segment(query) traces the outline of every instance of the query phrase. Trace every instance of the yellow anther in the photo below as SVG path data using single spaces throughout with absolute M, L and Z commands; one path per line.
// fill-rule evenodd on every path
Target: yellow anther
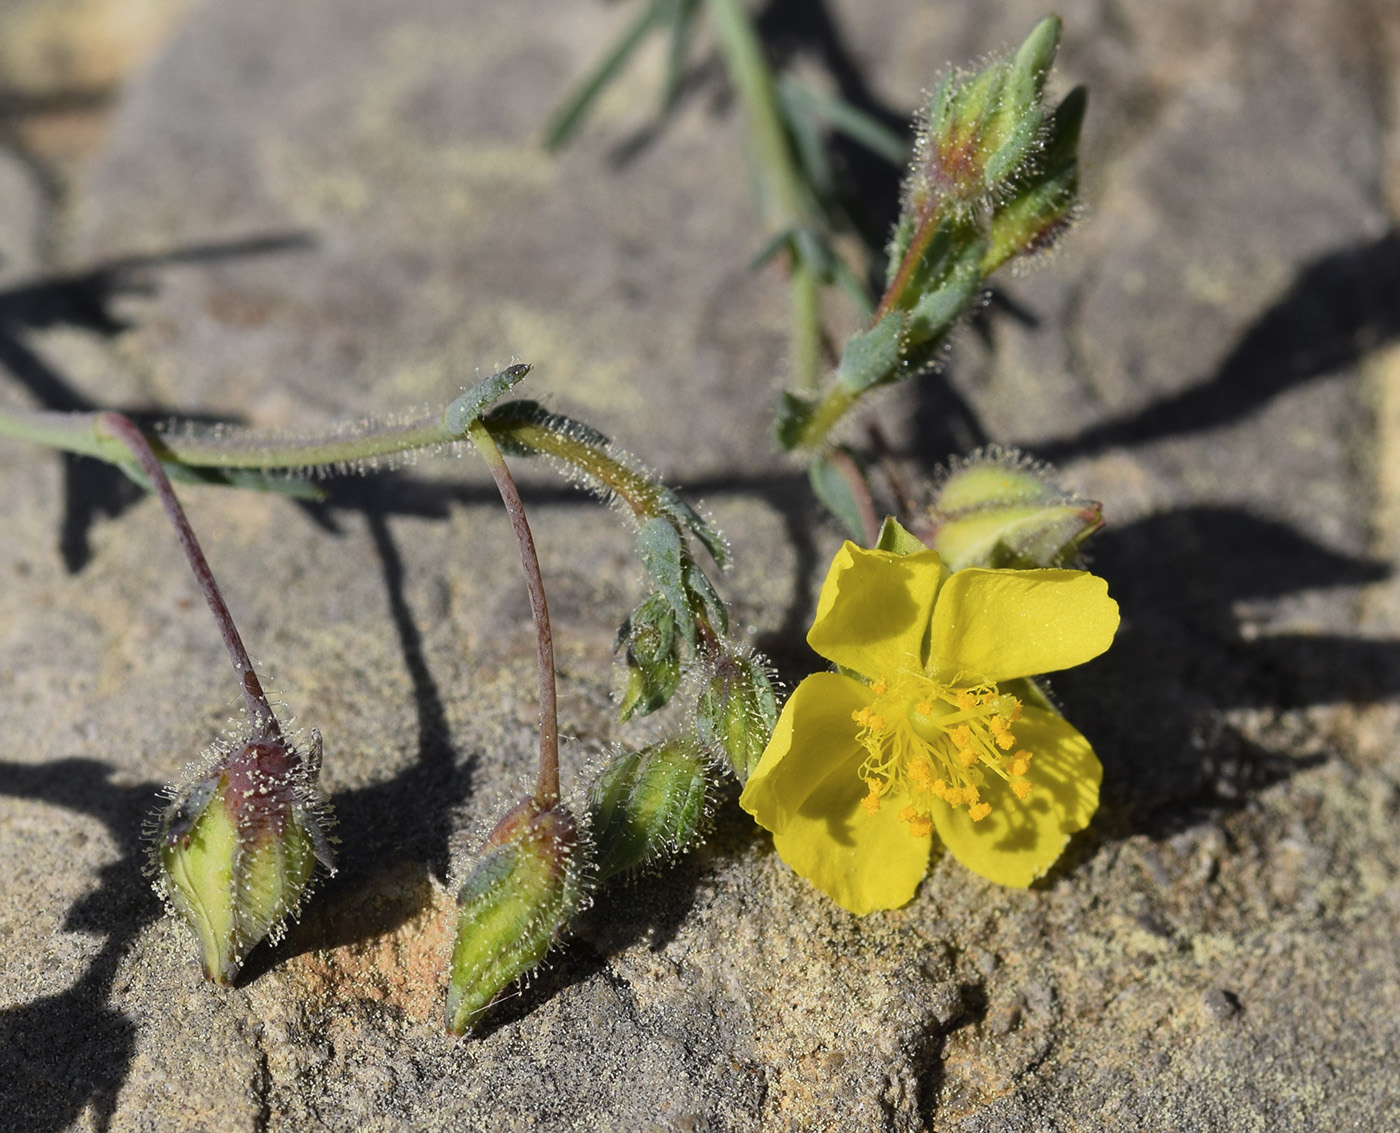
M 992 807 L 986 803 L 980 803 L 971 807 L 969 811 L 969 817 L 975 822 L 982 820 L 990 814 Z
M 926 717 L 931 715 L 933 711 L 933 706 L 931 702 L 927 700 L 923 700 L 915 705 L 914 710 L 916 714 Z
M 999 716 L 992 716 L 987 721 L 987 725 L 995 740 L 997 746 L 1003 750 L 1009 750 L 1015 744 L 1015 738 L 1004 719 Z
M 1016 723 L 1021 717 L 1023 709 L 1023 705 L 1018 699 L 1011 697 L 1004 697 L 1003 701 L 1008 699 L 1012 701 L 1012 705 L 1011 709 L 1003 714 L 1003 718 L 1010 724 Z
M 1024 779 L 1015 779 L 1010 782 L 1011 789 L 1019 801 L 1024 801 L 1031 792 L 1032 787 L 1030 782 Z
M 1012 759 L 1008 766 L 1008 770 L 1012 776 L 1024 776 L 1027 772 L 1029 768 L 1029 760 L 1025 758 L 1023 753 L 1019 753 L 1016 757 Z
M 976 749 L 969 746 L 960 749 L 957 754 L 960 762 L 964 767 L 971 767 L 978 763 L 980 757 Z
M 964 801 L 964 793 L 962 789 L 954 787 L 946 790 L 942 796 L 945 802 L 954 807 L 962 805 Z
M 962 724 L 952 729 L 949 734 L 955 745 L 960 748 L 965 748 L 971 746 L 973 742 L 973 735 L 971 729 L 967 724 Z
M 933 777 L 931 764 L 926 759 L 917 759 L 908 768 L 909 777 L 920 789 L 927 790 L 932 786 Z
M 883 716 L 872 713 L 868 717 L 866 726 L 873 732 L 883 732 L 886 728 L 886 722 Z
M 913 818 L 909 821 L 909 831 L 912 837 L 921 837 L 929 835 L 932 829 L 932 821 L 926 816 L 919 815 Z
M 886 679 L 882 677 L 874 681 L 871 687 L 871 691 L 878 697 L 884 696 L 888 690 L 888 685 Z
M 867 726 L 869 718 L 872 714 L 870 708 L 863 707 L 852 711 L 851 715 L 851 719 L 859 725 L 863 727 Z
M 945 798 L 948 790 L 947 782 L 944 779 L 940 778 L 934 781 L 930 789 L 935 796 L 941 798 Z
M 877 814 L 880 808 L 880 800 L 877 792 L 872 789 L 871 792 L 862 798 L 861 803 L 867 814 L 873 817 Z
M 911 806 L 907 806 L 901 810 L 897 816 L 898 820 L 904 822 L 909 822 L 917 815 L 917 811 L 915 807 Z
M 959 690 L 955 693 L 958 706 L 962 711 L 967 712 L 971 711 L 978 706 L 979 701 L 976 695 L 972 692 L 968 690 Z
M 980 802 L 980 790 L 975 786 L 970 786 L 963 789 L 963 802 L 967 804 L 974 804 Z

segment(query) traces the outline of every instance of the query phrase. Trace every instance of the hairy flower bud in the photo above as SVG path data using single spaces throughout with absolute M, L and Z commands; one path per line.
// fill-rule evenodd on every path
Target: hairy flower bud
M 639 868 L 684 849 L 693 839 L 705 809 L 708 786 L 707 764 L 694 740 L 679 737 L 633 752 L 624 752 L 612 759 L 589 788 L 588 801 L 597 878 L 600 883 L 617 874 Z
M 311 752 L 304 758 L 279 734 L 257 737 L 222 755 L 206 773 L 172 801 L 159 817 L 155 850 L 156 888 L 170 909 L 188 922 L 197 936 L 206 977 L 224 985 L 234 979 L 250 949 L 265 938 L 277 939 L 307 891 L 318 861 L 334 873 L 334 857 L 325 831 L 329 824 L 328 808 L 315 791 L 320 759 L 320 736 L 313 731 Z
M 1043 121 L 1042 93 L 1045 78 L 1057 50 L 1061 27 L 1059 19 L 1049 16 L 1040 22 L 1011 58 L 995 62 L 973 74 L 953 74 L 944 79 L 931 97 L 915 170 L 920 179 L 914 188 L 916 196 L 926 194 L 965 204 L 974 204 L 989 194 L 997 196 L 1013 182 L 1024 160 L 1034 150 Z
M 1099 503 L 1077 498 L 1060 487 L 1051 468 L 1030 460 L 1015 451 L 994 446 L 979 451 L 952 467 L 939 484 L 930 507 L 928 545 L 938 552 L 951 571 L 971 566 L 1021 569 L 1067 565 L 1087 538 L 1103 524 L 1102 511 Z
M 776 698 L 769 675 L 760 661 L 753 657 L 728 652 L 721 656 L 703 687 L 697 703 L 697 733 L 703 750 L 714 760 L 727 760 L 741 783 L 745 782 L 764 751 L 777 720 Z
M 625 649 L 627 682 L 622 694 L 619 712 L 620 720 L 625 721 L 635 714 L 646 715 L 665 705 L 678 687 L 682 672 L 681 654 L 682 634 L 678 631 L 675 613 L 668 601 L 658 593 L 652 593 L 626 620 L 619 631 L 614 649 Z
M 516 804 L 494 828 L 458 893 L 459 920 L 449 973 L 447 1028 L 454 1034 L 462 1034 L 495 1000 L 508 985 L 537 966 L 583 904 L 586 895 L 582 867 L 583 851 L 573 817 L 562 806 L 544 807 L 528 797 Z

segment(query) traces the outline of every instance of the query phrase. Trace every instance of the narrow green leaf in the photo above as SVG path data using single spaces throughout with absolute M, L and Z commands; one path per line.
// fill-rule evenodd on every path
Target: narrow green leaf
M 544 141 L 545 148 L 551 151 L 557 150 L 568 141 L 598 96 L 618 75 L 634 51 L 672 4 L 672 0 L 653 0 L 616 42 L 592 73 L 558 110 L 547 131 Z

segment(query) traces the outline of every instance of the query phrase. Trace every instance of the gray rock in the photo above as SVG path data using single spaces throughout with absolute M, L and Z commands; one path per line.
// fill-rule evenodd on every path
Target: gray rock
M 1112 654 L 1055 682 L 1058 696 L 1107 766 L 1103 811 L 1048 879 L 1027 891 L 996 890 L 940 856 L 913 904 L 853 919 L 791 873 L 728 797 L 706 845 L 664 875 L 603 893 L 551 964 L 464 1041 L 442 1033 L 443 971 L 451 928 L 450 878 L 530 766 L 536 720 L 529 616 L 506 521 L 479 466 L 447 457 L 336 484 L 319 508 L 217 489 L 181 489 L 248 643 L 292 713 L 327 737 L 324 783 L 341 817 L 341 865 L 282 945 L 260 951 L 235 990 L 205 986 L 184 927 L 163 917 L 144 877 L 140 829 L 161 785 L 204 749 L 238 705 L 216 638 L 157 507 L 108 473 L 6 441 L 0 450 L 0 935 L 0 1108 L 27 1129 L 1134 1130 L 1384 1128 L 1400 1104 L 1400 1012 L 1396 586 L 1390 576 L 1400 545 L 1400 351 L 1400 248 L 1387 213 L 1394 36 L 1366 34 L 1360 6 L 1201 2 L 1146 6 L 1069 3 L 1059 85 L 1091 84 L 1083 223 L 1037 272 L 1004 280 L 979 334 L 962 333 L 944 374 L 881 404 L 917 464 L 945 458 L 947 436 L 1015 442 L 1052 457 L 1109 518 L 1095 555 L 1125 613 Z M 547 114 L 632 12 L 579 0 L 249 0 L 196 6 L 120 97 L 106 141 L 75 192 L 62 262 L 84 268 L 145 255 L 152 292 L 98 296 L 130 329 L 73 320 L 0 326 L 0 397 L 216 414 L 293 430 L 446 402 L 486 367 L 527 359 L 532 394 L 599 427 L 704 501 L 734 544 L 737 624 L 801 676 L 800 636 L 836 540 L 766 437 L 786 337 L 783 279 L 746 268 L 759 243 L 734 111 L 703 70 L 675 115 L 653 130 L 656 57 L 630 71 L 573 148 L 552 159 L 536 147 Z M 625 530 L 539 469 L 525 473 L 560 647 L 567 779 L 618 738 L 610 707 L 612 632 L 641 592 Z M 832 3 L 841 48 L 879 106 L 905 113 L 943 65 L 1015 43 L 1042 11 L 1024 0 L 992 7 Z M 18 205 L 0 239 L 39 241 Z M 821 54 L 794 16 L 786 46 Z

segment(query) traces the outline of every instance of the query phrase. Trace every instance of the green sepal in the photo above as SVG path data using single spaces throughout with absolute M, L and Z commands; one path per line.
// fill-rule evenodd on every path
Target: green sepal
M 1045 79 L 1057 53 L 1062 26 L 1059 18 L 1051 16 L 1040 21 L 1010 60 L 1001 87 L 997 104 L 987 119 L 985 136 L 992 150 L 986 160 L 983 177 L 985 186 L 991 190 L 1012 179 L 1035 145 L 1043 120 L 1042 95 Z
M 619 719 L 624 722 L 634 715 L 647 715 L 663 707 L 675 693 L 682 677 L 681 637 L 676 631 L 676 617 L 670 603 L 660 594 L 652 593 L 629 617 L 620 628 L 614 649 L 626 649 L 624 656 L 627 678 L 619 709 Z
M 706 755 L 717 762 L 722 760 L 730 766 L 741 783 L 746 782 L 765 750 L 777 721 L 777 700 L 769 674 L 759 659 L 727 651 L 715 664 L 703 687 L 697 702 L 696 719 L 697 736 Z
M 888 516 L 883 522 L 876 545 L 874 549 L 902 555 L 908 555 L 922 552 L 930 549 L 905 528 L 894 517 Z
M 594 866 L 599 884 L 616 875 L 641 868 L 684 850 L 692 842 L 706 808 L 709 780 L 706 762 L 693 739 L 674 738 L 635 752 L 624 752 L 610 759 L 588 790 L 589 828 L 594 850 Z
M 1078 170 L 1077 147 L 1087 103 L 1087 90 L 1081 86 L 1070 91 L 1057 107 L 1048 130 L 1045 146 L 1014 195 L 997 206 L 991 220 L 987 247 L 980 269 L 984 277 L 1014 256 L 1032 254 L 1051 245 L 1071 221 L 1078 194 Z
M 1102 508 L 1097 502 L 1081 499 L 1062 488 L 1050 467 L 1029 461 L 1016 451 L 992 447 L 955 464 L 938 486 L 929 509 L 930 532 L 929 545 L 939 552 L 950 571 L 972 566 L 1003 569 L 1025 569 L 1066 565 L 1073 561 L 1086 539 L 1102 526 Z
M 490 835 L 479 859 L 465 878 L 458 893 L 459 919 L 450 965 L 446 1018 L 448 1030 L 457 1035 L 468 1029 L 510 984 L 536 967 L 579 910 L 587 895 L 584 864 L 585 852 L 572 817 L 563 807 L 542 808 L 532 799 L 525 799 L 511 810 Z

